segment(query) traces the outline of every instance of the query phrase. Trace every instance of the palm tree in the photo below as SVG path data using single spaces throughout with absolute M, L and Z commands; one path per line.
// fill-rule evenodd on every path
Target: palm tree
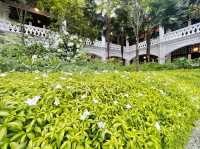
M 156 0 L 152 0 L 150 1 L 146 1 L 144 8 L 144 28 L 146 37 L 147 47 L 147 53 L 146 51 L 147 56 L 147 60 L 149 63 L 150 59 L 150 55 L 151 41 L 151 37 L 154 30 L 153 29 L 154 27 L 158 27 L 159 25 L 163 26 L 167 29 L 168 28 L 172 28 L 175 26 L 179 26 L 176 24 L 181 24 L 179 21 L 180 16 L 181 18 L 182 10 L 179 6 L 177 0 L 168 0 L 160 1 Z M 177 25 L 174 25 L 175 24 Z

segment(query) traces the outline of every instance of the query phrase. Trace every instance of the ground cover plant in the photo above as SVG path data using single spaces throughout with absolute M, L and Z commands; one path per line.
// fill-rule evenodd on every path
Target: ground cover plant
M 199 90 L 200 84 L 200 69 L 194 70 L 186 70 L 138 73 L 120 72 L 107 72 L 101 73 L 97 72 L 89 73 L 69 73 L 63 72 L 50 74 L 37 72 L 32 73 L 28 72 L 23 73 L 18 72 L 0 73 L 0 148 L 5 149 L 21 149 L 25 148 L 32 149 L 54 149 L 58 148 L 65 149 L 91 149 L 89 148 L 120 149 L 124 148 L 131 149 L 168 149 L 182 149 L 187 142 L 190 133 L 193 126 L 193 122 L 199 118 L 200 102 L 200 94 Z

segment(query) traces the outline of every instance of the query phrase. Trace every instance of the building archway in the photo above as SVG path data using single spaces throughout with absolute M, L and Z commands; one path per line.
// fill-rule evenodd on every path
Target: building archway
M 143 54 L 139 56 L 139 61 L 142 65 L 142 63 L 146 63 L 147 61 L 147 55 L 145 54 Z M 158 63 L 158 56 L 154 55 L 151 54 L 150 57 L 150 62 L 154 62 Z M 133 58 L 130 62 L 131 64 L 134 63 L 135 58 Z
M 190 59 L 195 59 L 200 57 L 200 44 L 194 44 L 196 45 L 192 45 L 177 49 L 176 50 L 172 52 L 168 55 L 169 59 L 171 59 L 171 61 L 174 61 L 179 58 L 184 57 Z
M 99 59 L 97 60 L 103 59 L 99 56 L 94 54 L 88 53 L 87 52 L 87 56 L 91 58 L 92 59 Z
M 120 57 L 114 56 L 112 56 L 108 59 L 114 62 L 115 63 L 120 63 L 124 65 L 125 65 L 125 59 L 123 59 Z

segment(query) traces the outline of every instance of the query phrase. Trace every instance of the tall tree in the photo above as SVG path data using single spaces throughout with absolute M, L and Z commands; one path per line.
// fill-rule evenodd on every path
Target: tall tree
M 119 0 L 95 0 L 95 1 L 97 5 L 97 12 L 100 12 L 104 18 L 105 22 L 106 31 L 106 35 L 107 49 L 107 57 L 109 60 L 110 56 L 110 41 L 111 25 L 111 18 L 115 16 L 115 11 L 119 3 Z
M 179 19 L 183 13 L 178 4 L 178 0 L 145 0 L 145 2 L 143 6 L 144 12 L 144 26 L 145 34 L 147 45 L 147 59 L 148 63 L 150 60 L 150 56 L 151 38 L 152 34 L 154 30 L 152 29 L 159 26 L 160 25 L 165 27 L 166 29 L 174 26 L 178 26 L 180 24 Z M 175 24 L 177 25 L 174 25 Z
M 130 25 L 133 29 L 134 35 L 135 33 L 136 47 L 136 56 L 135 60 L 136 66 L 136 71 L 139 71 L 140 67 L 139 69 L 139 33 L 142 27 L 143 21 L 144 23 L 144 17 L 143 19 L 144 13 L 142 6 L 142 1 L 140 0 L 129 0 L 128 4 L 129 20 Z
M 125 8 L 124 6 L 123 8 L 124 3 L 121 3 L 122 7 L 121 7 L 117 9 L 116 10 L 116 18 L 112 19 L 112 30 L 113 34 L 117 37 L 117 42 L 121 47 L 121 57 L 123 62 L 124 58 L 123 60 L 124 55 L 124 47 L 125 41 L 128 35 L 127 31 L 128 27 L 128 16 L 127 18 L 128 13 L 126 9 Z

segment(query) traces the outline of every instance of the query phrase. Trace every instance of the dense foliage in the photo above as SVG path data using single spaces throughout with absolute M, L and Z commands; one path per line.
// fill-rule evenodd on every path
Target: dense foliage
M 53 74 L 31 73 L 5 73 L 0 75 L 0 148 L 4 149 L 9 148 L 13 149 L 34 148 L 50 149 L 53 148 L 69 149 L 82 148 L 90 149 L 91 148 L 110 148 L 114 149 L 127 148 L 133 149 L 136 148 L 152 148 L 163 149 L 168 148 L 173 149 L 177 148 L 181 149 L 187 141 L 190 132 L 194 122 L 199 115 L 200 95 L 199 91 L 200 83 L 199 79 L 200 75 L 199 70 L 187 71 L 181 71 L 138 73 L 119 72 L 111 73 L 82 74 L 58 73 Z

